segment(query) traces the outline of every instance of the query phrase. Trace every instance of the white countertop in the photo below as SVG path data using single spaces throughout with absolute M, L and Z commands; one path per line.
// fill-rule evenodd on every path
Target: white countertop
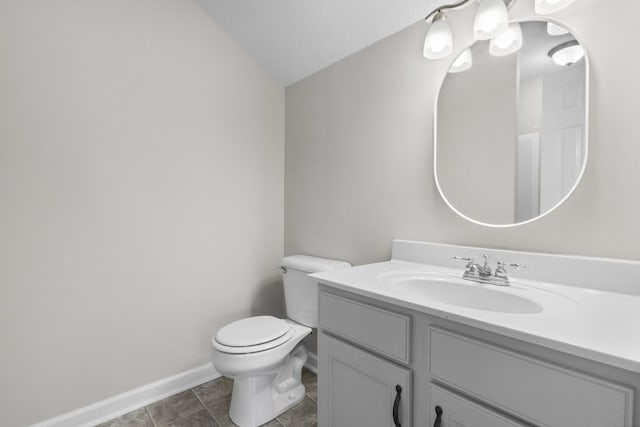
M 640 296 L 524 279 L 512 279 L 511 287 L 499 287 L 480 284 L 460 279 L 463 268 L 453 269 L 449 267 L 396 260 L 321 273 L 312 274 L 319 282 L 332 287 L 400 306 L 430 315 L 448 319 L 453 321 L 624 369 L 640 373 Z M 392 279 L 405 275 L 407 277 L 433 274 L 435 272 L 450 281 L 471 286 L 486 287 L 489 292 L 503 292 L 524 297 L 543 308 L 538 312 L 525 313 L 490 311 L 443 303 L 429 298 L 407 292 L 394 285 Z

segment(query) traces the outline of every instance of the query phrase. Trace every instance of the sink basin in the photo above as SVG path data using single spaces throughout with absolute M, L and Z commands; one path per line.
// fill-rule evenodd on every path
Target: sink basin
M 512 292 L 507 288 L 490 288 L 494 285 L 483 285 L 470 282 L 468 284 L 444 279 L 416 277 L 389 281 L 390 286 L 396 291 L 415 300 L 427 298 L 426 299 L 446 304 L 480 310 L 509 313 L 531 314 L 542 312 L 544 308 L 536 302 L 523 296 L 518 295 Z
M 462 279 L 460 273 L 445 270 L 429 269 L 400 269 L 378 274 L 377 279 L 381 285 L 387 288 L 388 293 L 420 305 L 433 306 L 440 304 L 450 307 L 454 307 L 499 313 L 530 314 L 545 312 L 567 313 L 580 307 L 576 301 L 556 291 L 553 284 L 541 282 L 521 281 L 512 281 L 511 286 L 499 286 L 474 282 Z

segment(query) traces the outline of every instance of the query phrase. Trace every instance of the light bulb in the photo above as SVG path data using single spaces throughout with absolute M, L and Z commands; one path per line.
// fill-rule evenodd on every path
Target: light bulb
M 572 4 L 576 0 L 535 0 L 535 12 L 542 15 L 555 13 L 567 7 Z
M 584 50 L 580 44 L 575 40 L 570 40 L 551 49 L 548 54 L 557 65 L 564 66 L 570 66 L 581 60 L 584 56 Z
M 569 33 L 569 30 L 557 24 L 548 21 L 547 26 L 547 33 L 552 36 L 557 36 L 564 35 Z
M 446 21 L 445 15 L 441 12 L 438 12 L 433 19 L 425 38 L 423 54 L 428 59 L 441 59 L 447 57 L 452 52 L 453 44 L 453 39 L 451 30 Z
M 448 72 L 451 73 L 456 73 L 468 70 L 472 65 L 472 56 L 470 48 L 467 48 L 455 59 Z
M 474 38 L 477 40 L 487 40 L 493 38 L 507 29 L 508 23 L 508 15 L 504 0 L 482 0 L 480 3 L 476 12 L 474 24 Z
M 495 56 L 505 56 L 515 52 L 521 48 L 522 44 L 522 31 L 519 23 L 511 23 L 506 30 L 494 38 L 490 42 L 490 53 Z

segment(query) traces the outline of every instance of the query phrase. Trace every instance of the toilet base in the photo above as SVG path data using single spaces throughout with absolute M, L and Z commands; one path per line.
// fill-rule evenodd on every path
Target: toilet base
M 307 358 L 307 352 L 303 346 L 299 345 L 287 358 L 281 369 L 262 375 L 256 376 L 238 377 L 234 379 L 231 403 L 229 414 L 232 421 L 240 427 L 256 427 L 266 423 L 301 402 L 305 396 L 305 388 L 301 381 L 301 370 Z

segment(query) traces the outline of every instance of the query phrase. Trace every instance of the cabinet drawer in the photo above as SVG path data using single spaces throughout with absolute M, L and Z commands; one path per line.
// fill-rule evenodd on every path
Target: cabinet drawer
M 633 393 L 631 389 L 607 382 L 530 358 L 475 340 L 435 328 L 430 328 L 430 373 L 433 378 L 527 421 L 546 426 L 557 427 L 574 427 L 631 426 Z
M 430 389 L 431 417 L 429 425 L 435 425 L 436 417 L 435 407 L 439 406 L 442 411 L 441 416 L 441 427 L 525 427 L 525 425 L 518 423 L 495 412 L 490 409 L 474 403 L 464 398 L 435 385 L 431 384 Z
M 353 342 L 370 349 L 382 355 L 406 364 L 410 363 L 410 316 L 400 314 L 371 306 L 327 293 L 319 292 L 320 328 L 341 336 Z

